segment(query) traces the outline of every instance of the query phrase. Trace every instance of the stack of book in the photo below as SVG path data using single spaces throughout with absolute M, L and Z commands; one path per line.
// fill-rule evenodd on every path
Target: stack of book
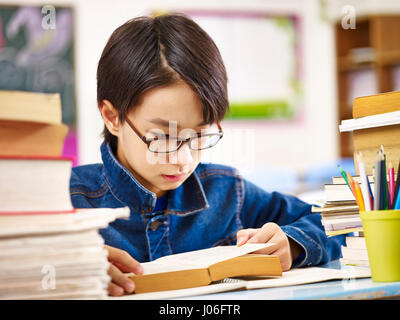
M 327 235 L 331 236 L 347 234 L 346 241 L 346 246 L 342 246 L 342 257 L 340 260 L 341 264 L 348 265 L 365 266 L 369 266 L 368 260 L 368 256 L 363 232 L 362 223 L 359 213 L 359 207 L 352 192 L 346 183 L 343 177 L 332 177 L 332 184 L 325 184 L 325 200 L 321 203 L 321 207 L 312 207 L 313 212 L 321 212 L 321 221 Z M 354 180 L 360 183 L 360 176 L 353 176 Z M 373 176 L 368 176 L 370 184 L 373 185 Z
M 358 232 L 362 231 L 362 224 L 359 212 L 359 208 L 354 197 L 354 196 L 346 183 L 343 177 L 332 177 L 332 184 L 324 184 L 325 194 L 325 199 L 320 203 L 321 207 L 313 207 L 311 211 L 321 213 L 321 221 L 327 235 L 332 236 L 354 232 Z M 360 177 L 358 176 L 353 176 L 354 180 L 360 182 Z M 371 182 L 374 177 L 371 176 L 369 178 Z
M 104 247 L 104 241 L 98 232 L 98 228 L 105 228 L 109 223 L 118 218 L 125 218 L 129 216 L 129 208 L 122 208 L 114 209 L 103 208 L 99 209 L 77 209 L 75 213 L 0 215 L 0 299 L 47 299 L 103 299 L 107 297 L 107 289 L 110 278 L 108 274 L 109 263 L 107 257 L 107 251 Z
M 129 216 L 129 209 L 74 209 L 71 202 L 69 188 L 72 160 L 61 156 L 65 136 L 68 128 L 61 121 L 61 100 L 59 95 L 10 91 L 0 91 L 0 197 L 1 201 L 0 214 L 0 299 L 50 299 L 101 298 L 106 296 L 109 277 L 107 273 L 109 265 L 103 239 L 97 229 L 106 227 L 113 220 Z
M 341 264 L 359 266 L 369 266 L 369 262 L 367 249 L 364 235 L 361 231 L 357 236 L 346 236 L 346 246 L 342 246 L 342 257 L 340 260 Z

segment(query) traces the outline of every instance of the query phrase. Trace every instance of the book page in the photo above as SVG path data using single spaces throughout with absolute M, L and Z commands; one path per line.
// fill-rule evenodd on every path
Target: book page
M 173 290 L 153 292 L 142 293 L 134 294 L 127 294 L 123 296 L 117 297 L 109 296 L 105 299 L 110 300 L 149 300 L 170 299 L 208 294 L 231 291 L 236 290 L 242 289 L 246 289 L 246 281 L 240 280 L 236 280 L 231 282 L 226 282 L 222 281 L 205 286 Z
M 199 268 L 206 268 L 215 263 L 223 261 L 250 253 L 274 245 L 271 243 L 254 243 L 250 244 L 245 244 L 239 247 L 235 245 L 229 246 L 221 246 L 205 249 L 171 255 L 162 257 L 151 262 L 141 263 L 144 270 L 144 274 L 150 274 L 175 271 Z
M 320 282 L 337 279 L 344 279 L 367 278 L 371 276 L 369 268 L 355 267 L 339 269 L 335 269 L 318 267 L 309 267 L 307 268 L 295 268 L 283 273 L 281 277 L 278 278 L 274 277 L 256 277 L 260 280 L 248 280 L 246 287 L 247 289 L 268 288 L 288 286 Z
M 165 263 L 162 261 L 155 260 L 150 262 L 140 263 L 143 268 L 143 273 L 144 275 L 160 273 L 169 272 L 179 271 L 184 270 L 188 270 L 192 269 L 197 268 L 196 266 L 188 265 L 175 264 L 169 263 Z M 136 274 L 132 273 L 128 273 L 125 275 L 129 276 L 133 276 Z
M 126 206 L 121 208 L 97 208 L 77 209 L 75 213 L 67 214 L 70 219 L 70 223 L 53 223 L 55 224 L 37 223 L 25 224 L 6 228 L 0 224 L 0 238 L 15 236 L 29 236 L 45 234 L 58 234 L 61 232 L 73 232 L 86 230 L 103 228 L 107 227 L 109 223 L 119 218 L 124 219 L 129 217 L 130 213 L 130 209 Z M 49 214 L 47 219 L 51 218 Z M 20 217 L 25 218 L 22 214 Z

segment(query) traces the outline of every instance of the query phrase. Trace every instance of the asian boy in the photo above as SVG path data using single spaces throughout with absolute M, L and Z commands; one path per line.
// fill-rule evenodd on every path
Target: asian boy
M 141 17 L 130 20 L 115 30 L 105 47 L 98 64 L 97 77 L 97 94 L 98 106 L 104 121 L 104 143 L 100 146 L 103 163 L 74 167 L 71 178 L 70 191 L 73 204 L 76 208 L 129 206 L 131 212 L 129 220 L 119 219 L 100 231 L 109 253 L 111 283 L 108 289 L 110 296 L 134 292 L 134 283 L 125 276 L 124 272 L 142 273 L 140 263 L 166 255 L 221 245 L 251 242 L 270 242 L 275 244 L 260 253 L 279 255 L 283 269 L 321 264 L 340 257 L 340 248 L 344 237 L 326 238 L 319 214 L 311 213 L 311 206 L 295 197 L 274 192 L 268 193 L 245 179 L 233 168 L 227 166 L 200 162 L 202 150 L 213 148 L 223 136 L 222 120 L 228 107 L 227 76 L 221 56 L 212 39 L 193 21 L 180 13 L 154 17 Z

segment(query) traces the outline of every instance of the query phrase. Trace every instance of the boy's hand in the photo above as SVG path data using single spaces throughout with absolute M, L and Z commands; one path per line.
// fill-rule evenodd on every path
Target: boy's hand
M 298 257 L 303 250 L 301 246 L 287 237 L 280 227 L 276 224 L 271 222 L 264 224 L 260 229 L 251 229 L 253 228 L 239 230 L 237 233 L 237 245 L 240 246 L 246 243 L 274 243 L 274 245 L 254 252 L 254 253 L 267 254 L 273 254 L 279 256 L 281 264 L 282 270 L 286 271 L 290 269 L 293 261 Z
M 132 272 L 136 274 L 143 274 L 143 269 L 139 262 L 132 258 L 126 251 L 106 245 L 104 246 L 108 251 L 108 259 L 110 263 L 110 267 L 108 273 L 112 279 L 108 287 L 108 291 L 109 295 L 114 296 L 122 296 L 125 292 L 129 293 L 133 293 L 135 287 L 133 281 L 123 274 L 125 272 Z

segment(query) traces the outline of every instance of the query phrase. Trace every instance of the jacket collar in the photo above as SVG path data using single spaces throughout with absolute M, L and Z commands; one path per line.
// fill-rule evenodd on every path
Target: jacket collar
M 103 142 L 100 148 L 104 167 L 104 175 L 113 195 L 120 201 L 137 211 L 145 213 L 150 212 L 154 209 L 157 199 L 156 194 L 152 192 L 139 183 L 135 177 L 117 160 L 109 144 Z M 183 215 L 197 212 L 208 208 L 209 206 L 202 184 L 195 170 L 181 186 L 168 192 L 168 204 L 167 211 L 172 214 Z

